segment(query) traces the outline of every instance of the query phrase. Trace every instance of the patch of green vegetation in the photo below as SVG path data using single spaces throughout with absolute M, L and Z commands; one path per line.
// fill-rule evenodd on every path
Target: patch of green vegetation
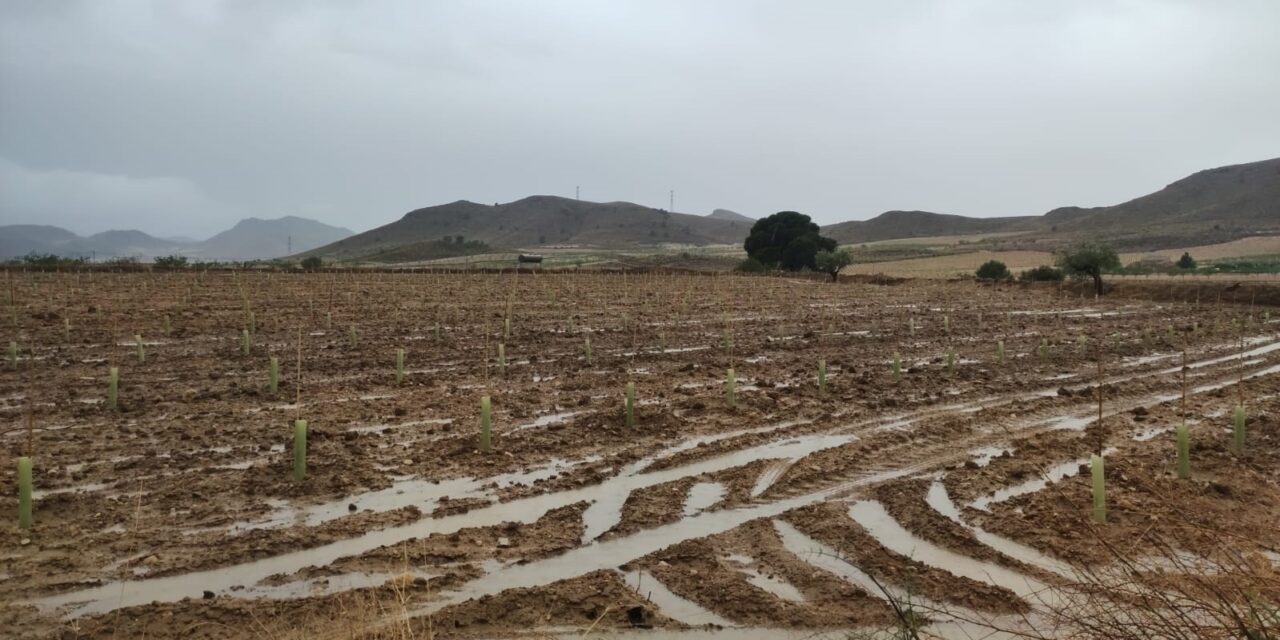
M 165 270 L 185 269 L 189 262 L 188 257 L 174 254 L 174 255 L 156 257 L 153 262 L 153 266 L 158 269 Z
M 385 263 L 429 260 L 478 255 L 492 252 L 493 248 L 485 242 L 474 240 L 467 240 L 461 236 L 445 236 L 439 240 L 416 243 L 398 247 L 366 257 L 368 261 Z
M 59 267 L 80 265 L 86 263 L 86 259 L 82 257 L 65 257 L 52 254 L 44 254 L 32 252 L 15 261 L 10 261 L 33 267 Z
M 979 267 L 976 271 L 976 275 L 979 279 L 990 280 L 1004 280 L 1011 279 L 1012 275 L 1007 267 L 1002 261 L 992 259 L 986 262 Z
M 1019 277 L 1020 280 L 1028 282 L 1046 281 L 1053 282 L 1059 282 L 1064 280 L 1065 275 L 1062 270 L 1046 265 L 1042 265 L 1026 270 L 1022 271 Z
M 1261 255 L 1257 256 L 1224 258 L 1189 262 L 1197 265 L 1192 268 L 1179 267 L 1179 263 L 1186 265 L 1187 261 L 1159 263 L 1149 262 L 1135 262 L 1118 268 L 1107 270 L 1107 273 L 1119 275 L 1206 275 L 1227 273 L 1238 274 L 1265 274 L 1280 273 L 1280 255 Z
M 1194 270 L 1195 273 L 1280 273 L 1280 254 L 1276 255 L 1266 255 L 1235 258 L 1223 258 L 1210 261 L 1209 264 L 1203 264 Z

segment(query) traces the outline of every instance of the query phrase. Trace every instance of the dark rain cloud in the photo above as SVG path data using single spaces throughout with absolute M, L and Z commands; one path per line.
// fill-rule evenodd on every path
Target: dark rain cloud
M 677 190 L 677 210 L 701 214 L 719 206 L 757 215 L 783 209 L 805 210 L 821 222 L 866 218 L 890 208 L 921 209 L 985 216 L 1041 213 L 1054 206 L 1111 204 L 1151 190 L 1200 168 L 1280 156 L 1280 2 L 1175 0 L 810 2 L 716 0 L 387 2 L 18 0 L 0 3 L 0 223 L 42 222 L 88 232 L 136 226 L 161 235 L 211 233 L 244 216 L 303 215 L 361 230 L 386 222 L 415 207 L 455 200 L 506 201 L 534 193 L 571 195 L 579 184 L 584 198 L 666 206 L 668 189 Z

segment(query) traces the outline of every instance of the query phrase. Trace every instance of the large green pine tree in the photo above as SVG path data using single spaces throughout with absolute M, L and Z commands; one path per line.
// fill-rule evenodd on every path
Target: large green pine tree
M 836 240 L 821 236 L 819 226 L 811 221 L 809 216 L 793 211 L 782 211 L 755 222 L 744 244 L 744 248 L 750 258 L 754 258 L 769 267 L 795 271 L 806 268 L 816 269 L 815 256 L 820 250 L 833 251 L 837 244 Z

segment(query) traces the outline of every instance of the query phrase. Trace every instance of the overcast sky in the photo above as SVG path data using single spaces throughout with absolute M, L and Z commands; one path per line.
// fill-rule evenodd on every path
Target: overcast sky
M 134 227 L 159 235 L 207 236 L 243 217 L 306 216 L 361 231 L 394 220 L 410 209 L 462 199 L 492 204 L 544 193 L 602 201 L 625 200 L 662 208 L 674 188 L 678 211 L 703 214 L 722 206 L 755 216 L 794 208 L 823 223 L 868 218 L 888 209 L 919 209 L 980 216 L 1039 214 L 1059 205 L 1114 205 L 1203 168 L 1280 156 L 1280 8 L 1278 0 L 929 0 L 907 1 L 581 0 L 321 2 L 6 0 L 0 3 L 0 223 L 54 223 L 82 233 Z

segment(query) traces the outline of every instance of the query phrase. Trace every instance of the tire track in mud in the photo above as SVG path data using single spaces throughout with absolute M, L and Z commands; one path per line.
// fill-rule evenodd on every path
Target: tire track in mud
M 225 568 L 150 580 L 128 581 L 36 600 L 42 606 L 66 606 L 73 615 L 108 611 L 132 604 L 175 600 L 212 588 L 217 593 L 248 585 L 274 574 L 287 574 L 309 565 L 323 564 L 375 547 L 431 533 L 514 520 L 527 522 L 554 508 L 617 490 L 626 491 L 772 458 L 793 459 L 787 471 L 753 503 L 737 508 L 702 513 L 658 528 L 573 549 L 561 555 L 529 563 L 498 568 L 448 594 L 425 611 L 521 585 L 532 587 L 588 572 L 594 568 L 606 569 L 685 540 L 727 531 L 755 519 L 774 517 L 793 509 L 828 500 L 854 497 L 866 487 L 926 472 L 963 461 L 971 448 L 1008 439 L 1011 433 L 1048 428 L 1042 415 L 1031 418 L 1008 419 L 1014 426 L 971 434 L 964 438 L 922 443 L 908 436 L 876 450 L 877 463 L 852 468 L 848 465 L 823 470 L 820 477 L 791 473 L 813 463 L 815 457 L 844 455 L 843 447 L 866 441 L 858 435 L 884 425 L 882 421 L 866 421 L 816 434 L 790 438 L 669 469 L 610 478 L 599 485 L 512 501 L 456 517 L 381 530 L 325 546 Z M 975 413 L 1030 397 L 1023 392 L 963 405 L 928 407 L 906 417 L 911 434 L 929 433 L 928 421 L 958 412 Z M 1234 379 L 1197 388 L 1206 391 L 1234 384 Z M 1276 366 L 1253 370 L 1251 376 L 1271 375 Z M 1168 397 L 1146 395 L 1140 401 L 1167 401 Z M 1205 367 L 1236 359 L 1231 355 Z M 1113 407 L 1111 415 L 1127 409 Z
M 901 464 L 885 466 L 884 474 L 871 482 L 850 481 L 822 491 L 826 495 L 820 498 L 813 494 L 781 501 L 812 503 L 854 495 L 860 487 L 910 475 L 913 469 L 903 468 Z M 1014 543 L 980 531 L 980 540 L 986 545 L 998 545 L 995 552 L 1003 554 L 1013 549 L 1012 559 L 1030 564 L 1047 572 L 1061 574 L 1061 565 L 1029 550 L 1019 552 Z M 1016 585 L 1022 581 L 1025 586 L 1018 590 L 1025 597 L 1050 598 L 1052 591 L 1034 579 L 989 565 L 978 569 L 983 575 L 1003 571 L 1002 583 Z M 929 456 L 931 452 L 912 456 L 911 467 L 918 471 L 936 468 L 953 462 L 961 456 L 952 452 Z M 1125 399 L 1120 408 L 1114 409 L 1106 415 L 1113 416 L 1132 407 L 1154 402 L 1165 402 L 1170 398 L 1158 395 L 1141 395 L 1137 401 Z M 1045 421 L 1038 417 L 1023 421 L 1024 429 L 1032 429 L 1045 426 Z M 1275 366 L 1250 372 L 1246 379 L 1275 373 Z M 947 559 L 964 556 L 935 547 L 934 551 Z M 1201 391 L 1228 386 L 1235 383 L 1229 380 L 1224 382 L 1204 386 Z M 990 439 L 990 434 L 976 436 L 975 443 Z M 954 442 L 940 446 L 955 451 Z M 948 560 L 940 560 L 936 563 L 944 566 Z M 997 437 L 1004 438 L 1008 433 L 999 433 Z M 823 450 L 827 454 L 833 450 Z M 477 593 L 468 591 L 473 596 Z

